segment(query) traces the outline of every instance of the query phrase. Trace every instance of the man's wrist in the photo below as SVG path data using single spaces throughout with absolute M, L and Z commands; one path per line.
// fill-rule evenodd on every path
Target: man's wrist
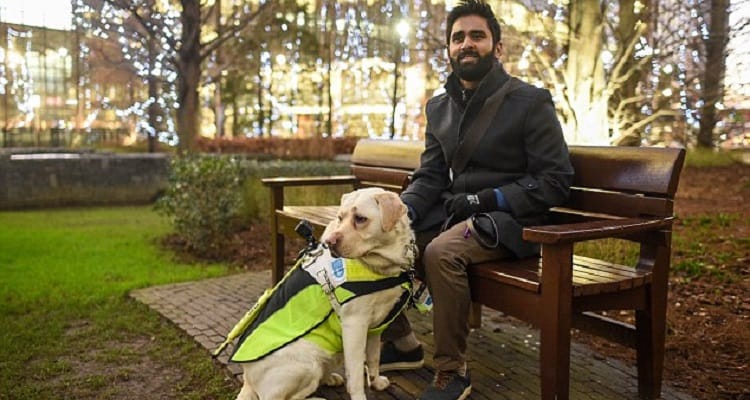
M 416 212 L 415 212 L 413 207 L 407 203 L 405 203 L 405 204 L 407 208 L 407 216 L 411 222 L 415 221 L 417 217 Z
M 475 196 L 479 199 L 479 203 L 481 210 L 479 211 L 492 211 L 497 209 L 498 205 L 496 195 L 494 189 L 485 189 L 478 192 Z
M 494 191 L 498 208 L 498 210 L 506 211 L 511 209 L 510 208 L 505 197 L 503 193 L 499 188 L 495 188 Z

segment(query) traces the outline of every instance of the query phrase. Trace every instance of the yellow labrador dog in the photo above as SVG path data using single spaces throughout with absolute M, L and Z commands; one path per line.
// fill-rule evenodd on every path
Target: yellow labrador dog
M 377 284 L 363 294 L 354 296 L 336 305 L 340 300 L 330 300 L 338 318 L 330 324 L 340 323 L 340 335 L 341 351 L 326 349 L 319 340 L 307 336 L 298 338 L 255 361 L 243 363 L 244 383 L 237 400 L 289 400 L 306 399 L 321 385 L 337 386 L 344 383 L 344 378 L 333 371 L 340 367 L 343 359 L 347 390 L 352 400 L 366 400 L 366 385 L 378 391 L 389 386 L 388 378 L 379 375 L 380 332 L 395 316 L 409 297 L 410 282 L 404 286 L 405 271 L 414 264 L 416 249 L 405 206 L 396 194 L 377 188 L 366 188 L 342 195 L 337 218 L 328 225 L 320 239 L 335 259 L 354 260 L 360 271 L 336 269 L 333 279 L 349 273 L 348 278 L 368 276 L 390 284 Z M 350 287 L 361 287 L 369 285 L 358 281 Z M 401 279 L 400 283 L 392 284 L 397 278 Z M 336 341 L 328 338 L 325 342 Z M 330 295 L 333 291 L 323 291 Z

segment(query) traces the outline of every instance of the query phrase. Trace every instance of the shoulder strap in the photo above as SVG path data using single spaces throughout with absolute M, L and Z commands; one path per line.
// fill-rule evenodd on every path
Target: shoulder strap
M 522 82 L 518 79 L 514 77 L 510 77 L 497 92 L 488 97 L 473 123 L 467 130 L 465 134 L 464 139 L 459 145 L 452 159 L 451 166 L 452 176 L 462 172 L 468 163 L 471 155 L 478 144 L 487 131 L 492 120 L 499 110 L 507 94 L 517 89 L 521 86 Z

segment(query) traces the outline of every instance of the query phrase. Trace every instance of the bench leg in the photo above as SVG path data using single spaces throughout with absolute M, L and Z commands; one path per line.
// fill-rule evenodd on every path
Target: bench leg
M 636 356 L 638 376 L 638 391 L 640 399 L 655 399 L 661 397 L 662 376 L 665 346 L 667 296 L 668 274 L 665 266 L 664 271 L 655 270 L 652 276 L 652 283 L 649 291 L 651 296 L 646 310 L 636 310 Z M 669 249 L 662 246 L 656 250 L 655 258 L 657 265 L 668 265 L 669 259 Z
M 284 275 L 284 270 L 285 262 L 284 258 L 285 254 L 285 243 L 283 234 L 276 233 L 274 228 L 274 232 L 272 235 L 272 264 L 271 268 L 272 278 L 272 286 L 279 282 L 280 282 Z
M 284 264 L 285 246 L 284 235 L 279 230 L 279 223 L 277 211 L 283 209 L 284 201 L 284 191 L 283 187 L 277 187 L 273 186 L 269 192 L 270 196 L 270 213 L 272 262 L 271 269 L 272 278 L 271 287 L 280 282 L 284 275 Z
M 638 376 L 638 391 L 640 399 L 650 400 L 659 398 L 661 393 L 661 380 L 664 352 L 664 334 L 665 324 L 656 322 L 660 318 L 653 318 L 649 311 L 636 311 L 636 341 L 637 345 L 636 352 Z
M 569 394 L 571 322 L 572 296 L 572 245 L 559 245 L 549 246 L 545 245 L 542 250 L 542 289 L 541 310 L 542 314 L 540 328 L 540 372 L 542 399 L 557 400 L 568 400 Z

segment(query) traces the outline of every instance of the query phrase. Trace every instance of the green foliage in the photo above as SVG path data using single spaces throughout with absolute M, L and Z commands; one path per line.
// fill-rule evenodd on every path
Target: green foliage
M 696 148 L 688 151 L 686 155 L 686 165 L 693 167 L 708 167 L 731 166 L 737 162 L 734 155 L 730 152 L 725 151 L 701 148 Z
M 208 256 L 215 255 L 221 247 L 222 242 L 233 232 L 242 202 L 240 189 L 242 182 L 240 162 L 236 157 L 209 156 L 175 157 L 171 164 L 171 171 L 168 189 L 156 204 L 157 209 L 171 218 L 175 229 L 186 242 L 188 246 L 199 254 Z
M 635 265 L 639 248 L 638 244 L 633 242 L 617 239 L 605 239 L 575 243 L 575 254 L 593 258 L 601 259 L 616 263 L 623 265 Z
M 242 164 L 245 175 L 245 179 L 242 190 L 243 201 L 242 216 L 245 221 L 265 221 L 269 218 L 270 206 L 270 190 L 262 184 L 261 179 L 269 177 L 282 177 L 323 176 L 347 174 L 350 170 L 345 164 L 327 161 L 274 161 L 260 162 L 253 160 L 247 160 Z M 317 187 L 290 187 L 285 190 L 285 204 L 289 205 L 302 204 L 310 205 L 329 204 L 338 204 L 341 194 L 352 189 L 351 187 L 334 186 L 326 187 Z
M 678 271 L 683 273 L 690 277 L 695 277 L 701 275 L 704 271 L 705 265 L 702 261 L 693 259 L 686 259 L 686 260 L 674 263 L 672 267 L 674 271 Z
M 676 235 L 673 239 L 673 254 L 677 259 L 672 265 L 673 271 L 680 273 L 689 279 L 705 275 L 710 275 L 724 281 L 730 281 L 735 279 L 735 273 L 730 269 L 720 267 L 722 266 L 731 265 L 737 253 L 741 253 L 749 241 L 745 238 L 728 238 L 721 233 L 730 230 L 741 216 L 739 214 L 719 212 L 715 214 L 703 214 L 683 218 L 678 221 L 683 227 L 681 235 Z M 724 244 L 725 251 L 718 250 L 718 245 Z
M 214 257 L 220 254 L 222 245 L 235 230 L 253 221 L 266 220 L 270 207 L 270 192 L 259 180 L 264 177 L 333 175 L 348 173 L 348 167 L 344 164 L 327 161 L 259 161 L 236 155 L 203 155 L 189 157 L 175 158 L 172 162 L 169 186 L 165 193 L 157 202 L 156 208 L 170 218 L 178 235 L 184 239 L 187 245 L 199 255 Z M 337 204 L 342 192 L 351 188 L 290 188 L 285 194 L 288 199 L 287 204 Z

